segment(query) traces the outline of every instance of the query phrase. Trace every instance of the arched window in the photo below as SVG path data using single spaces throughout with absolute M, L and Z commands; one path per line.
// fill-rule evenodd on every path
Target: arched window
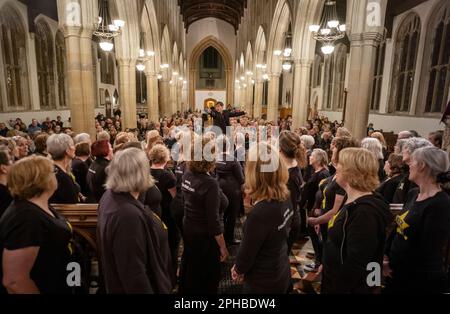
M 36 58 L 38 78 L 39 91 L 40 105 L 42 109 L 56 109 L 54 69 L 54 52 L 52 34 L 46 22 L 41 20 L 36 23 L 35 45 L 36 49 Z
M 375 68 L 372 80 L 372 92 L 371 99 L 370 110 L 375 111 L 380 111 L 380 105 L 381 93 L 383 78 L 383 73 L 385 58 L 385 49 L 386 51 L 385 41 L 380 42 L 376 52 Z
M 329 55 L 325 57 L 325 59 L 324 86 L 323 91 L 324 89 L 324 98 L 323 109 L 330 110 L 332 110 L 333 106 L 332 105 L 333 90 L 334 72 L 334 68 L 335 60 L 333 56 Z
M 113 54 L 109 52 L 100 51 L 100 58 L 101 78 L 101 82 L 105 84 L 114 85 L 115 83 L 114 76 L 115 62 Z
M 147 102 L 147 86 L 146 76 L 144 72 L 141 72 L 136 70 L 136 100 L 138 104 L 145 105 Z
M 92 40 L 91 42 L 92 60 L 93 83 L 94 96 L 95 102 L 94 104 L 95 108 L 99 108 L 101 103 L 101 99 L 99 91 L 98 82 L 98 75 L 97 66 L 99 57 L 98 56 L 98 49 L 97 51 L 98 44 L 96 41 Z
M 28 76 L 26 49 L 26 34 L 24 25 L 21 23 L 22 19 L 15 9 L 6 4 L 0 11 L 0 45 L 2 58 L 4 73 L 4 77 L 1 78 L 0 84 L 5 84 L 6 102 L 5 108 L 12 111 L 17 110 L 25 110 L 29 109 L 29 99 Z
M 344 94 L 346 73 L 347 57 L 347 53 L 348 47 L 344 44 L 339 44 L 336 51 L 335 56 L 334 80 L 333 85 L 334 86 L 333 91 L 333 103 L 334 109 L 343 109 L 344 105 Z
M 419 15 L 411 13 L 403 22 L 400 26 L 397 34 L 395 46 L 395 55 L 393 81 L 393 90 L 391 102 L 391 111 L 402 112 L 409 112 L 411 104 L 417 58 L 421 27 Z
M 55 43 L 57 74 L 59 107 L 63 108 L 67 108 L 66 85 L 66 54 L 65 39 L 63 33 L 59 30 L 57 31 Z
M 313 68 L 312 87 L 315 88 L 320 87 L 321 83 L 322 70 L 322 66 L 323 60 L 321 55 L 317 54 L 316 54 Z
M 429 77 L 429 81 L 424 84 L 427 88 L 425 104 L 425 113 L 443 113 L 447 103 L 450 86 L 450 3 L 445 0 L 435 10 L 436 14 L 432 14 L 431 23 L 429 28 L 428 36 L 432 36 L 427 41 L 429 49 L 425 59 L 427 70 L 424 74 Z

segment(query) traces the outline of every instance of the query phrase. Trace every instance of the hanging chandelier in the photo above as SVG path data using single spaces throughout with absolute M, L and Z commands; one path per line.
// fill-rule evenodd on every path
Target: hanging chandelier
M 144 33 L 142 33 L 140 37 L 140 46 L 138 59 L 136 67 L 139 72 L 142 72 L 146 69 L 145 62 L 152 58 L 157 54 L 155 52 L 150 50 L 146 51 L 145 52 L 144 45 Z M 148 8 L 146 3 L 144 3 L 144 5 L 149 22 L 150 20 L 150 16 Z
M 99 45 L 102 50 L 108 52 L 112 51 L 114 47 L 113 40 L 116 37 L 121 34 L 122 29 L 125 25 L 125 22 L 122 20 L 116 19 L 112 21 L 109 12 L 108 0 L 99 0 L 99 14 L 97 23 L 94 24 L 95 32 L 94 30 L 93 35 L 99 38 Z
M 338 18 L 336 5 L 336 1 L 327 0 L 325 3 L 324 11 L 320 25 L 310 25 L 309 28 L 310 32 L 312 32 L 314 39 L 322 43 L 321 51 L 326 55 L 332 54 L 334 52 L 335 48 L 334 44 L 336 41 L 344 38 L 346 33 L 346 28 L 345 24 L 341 24 Z
M 285 35 L 285 42 L 284 49 L 282 53 L 283 54 L 282 63 L 282 67 L 285 72 L 289 72 L 291 71 L 293 62 L 292 57 L 292 51 L 293 53 L 292 44 L 292 34 L 290 30 L 289 28 L 289 30 Z
M 143 72 L 146 68 L 146 67 L 145 63 L 156 55 L 154 51 L 145 51 L 144 46 L 144 34 L 141 34 L 140 39 L 140 45 L 139 54 L 137 62 L 136 67 L 139 72 Z

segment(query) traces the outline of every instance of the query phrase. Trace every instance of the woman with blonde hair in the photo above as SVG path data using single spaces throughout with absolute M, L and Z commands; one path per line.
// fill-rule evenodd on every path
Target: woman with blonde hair
M 326 294 L 369 294 L 379 292 L 379 287 L 370 287 L 367 279 L 369 275 L 368 266 L 371 262 L 382 265 L 387 229 L 392 220 L 388 204 L 384 199 L 373 192 L 379 184 L 378 173 L 378 162 L 373 154 L 366 149 L 348 148 L 340 152 L 339 161 L 337 166 L 336 181 L 345 191 L 348 197 L 343 207 L 329 223 L 328 239 L 324 245 L 322 292 Z
M 235 265 L 231 270 L 233 281 L 244 281 L 244 292 L 254 294 L 285 294 L 289 292 L 291 276 L 287 245 L 288 236 L 294 212 L 291 202 L 288 186 L 289 174 L 285 163 L 280 160 L 280 155 L 275 147 L 263 142 L 252 147 L 249 152 L 249 156 L 246 166 L 246 181 L 245 186 L 246 192 L 253 201 L 253 207 L 245 223 L 243 240 L 239 249 Z
M 147 132 L 147 140 L 146 147 L 148 154 L 154 146 L 158 144 L 164 144 L 162 137 L 160 135 L 159 131 L 155 130 L 154 130 Z
M 388 156 L 389 158 L 388 151 L 387 143 L 386 141 L 383 134 L 380 132 L 375 132 L 370 136 L 373 138 L 375 138 L 381 143 L 383 151 L 384 160 L 387 161 Z
M 66 219 L 60 215 L 49 204 L 49 200 L 57 188 L 57 181 L 52 161 L 43 157 L 34 156 L 25 158 L 13 165 L 8 173 L 8 186 L 11 194 L 15 199 L 0 219 L 0 281 L 9 294 L 70 294 L 70 289 L 66 282 L 67 276 L 67 267 L 71 261 L 71 251 L 72 229 Z M 0 283 L 0 294 L 4 294 L 3 288 Z

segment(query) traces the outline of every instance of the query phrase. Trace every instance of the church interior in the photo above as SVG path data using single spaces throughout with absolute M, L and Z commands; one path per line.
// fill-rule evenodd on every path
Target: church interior
M 423 286 L 440 293 L 450 291 L 450 200 L 448 194 L 450 144 L 450 0 L 0 0 L 0 203 L 10 200 L 0 212 L 0 246 L 3 268 L 0 272 L 0 293 L 25 293 L 126 294 L 130 293 L 181 294 L 284 294 L 387 293 L 410 292 L 408 275 L 423 278 Z M 40 233 L 55 229 L 35 212 L 39 207 L 58 222 L 67 221 L 72 233 L 72 248 L 83 275 L 69 291 L 61 290 L 56 273 L 47 280 L 39 277 L 47 254 L 61 248 Z M 238 159 L 240 147 L 248 160 L 218 162 L 210 169 L 208 161 L 174 160 L 173 147 L 178 147 L 180 155 L 188 150 L 182 139 L 210 125 L 232 134 L 233 141 L 242 138 L 243 146 L 233 145 L 231 155 Z M 249 162 L 252 138 L 260 138 L 259 128 L 265 128 L 269 150 L 276 141 L 277 155 L 283 166 L 271 173 L 274 177 L 257 176 L 264 161 Z M 367 253 L 360 244 L 373 242 L 376 259 L 382 264 L 380 289 L 366 288 L 356 276 Z M 33 183 L 46 166 L 45 159 L 54 162 L 57 185 L 42 206 L 38 205 L 47 192 L 44 186 L 33 196 Z M 18 269 L 9 266 L 22 256 L 41 262 L 26 272 L 30 281 L 16 279 Z M 9 239 L 29 221 L 12 211 L 32 216 L 44 229 Z M 404 259 L 422 259 L 411 251 L 428 244 L 430 258 L 407 270 Z M 204 135 L 201 148 L 211 142 L 228 141 L 212 131 Z M 352 216 L 365 230 L 351 229 L 341 213 Z M 393 195 L 382 201 L 369 199 L 374 190 L 386 196 L 388 188 Z M 152 212 L 136 218 L 131 214 L 145 204 Z M 64 186 L 65 179 L 78 188 L 72 199 Z M 201 265 L 209 278 L 194 280 Z M 392 228 L 389 237 L 379 232 L 382 223 Z M 120 231 L 124 227 L 142 232 L 134 237 Z M 376 185 L 371 180 L 372 156 L 376 166 Z M 282 201 L 289 198 L 294 209 L 291 215 Z M 276 229 L 288 231 L 280 245 Z M 134 173 L 142 155 L 149 162 Z M 298 217 L 298 230 L 285 217 Z M 267 135 L 275 129 L 281 132 L 276 139 Z M 276 250 L 277 260 L 264 261 Z M 147 263 L 145 272 L 138 273 L 139 265 Z M 282 280 L 287 266 L 289 285 Z M 289 251 L 280 262 L 280 249 Z M 258 238 L 261 231 L 274 227 L 267 234 Z M 344 236 L 335 231 L 343 223 Z M 143 257 L 118 259 L 117 255 Z M 139 183 L 138 191 L 126 189 Z M 279 226 L 267 226 L 280 218 Z M 25 168 L 27 160 L 37 167 Z M 342 249 L 332 246 L 342 240 Z M 217 219 L 209 213 L 217 208 Z M 68 235 L 59 229 L 61 239 Z M 353 204 L 362 208 L 352 212 Z

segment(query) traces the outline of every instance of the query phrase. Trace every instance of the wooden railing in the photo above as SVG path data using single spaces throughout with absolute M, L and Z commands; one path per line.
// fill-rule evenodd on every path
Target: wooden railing
M 69 221 L 73 228 L 74 233 L 76 233 L 86 240 L 93 249 L 97 251 L 96 235 L 98 211 L 98 204 L 73 204 L 69 205 L 55 204 L 51 206 L 56 210 L 62 215 Z

